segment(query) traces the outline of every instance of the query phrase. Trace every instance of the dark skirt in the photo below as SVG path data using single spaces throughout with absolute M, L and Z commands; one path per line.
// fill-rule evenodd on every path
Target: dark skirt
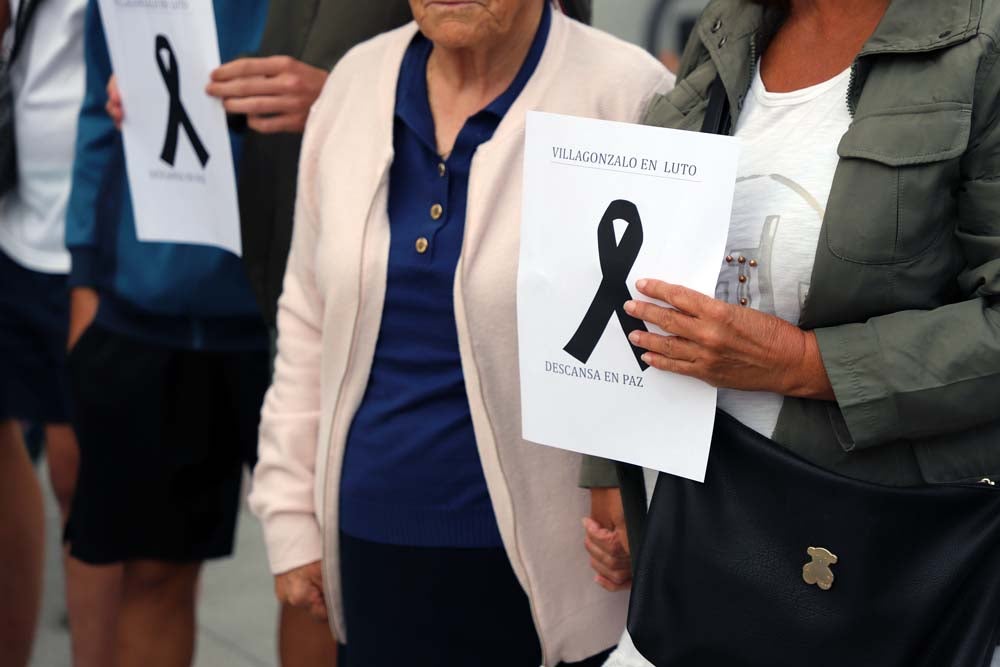
M 344 612 L 349 642 L 340 667 L 539 667 L 541 652 L 527 597 L 515 576 L 503 549 L 424 548 L 380 544 L 357 539 L 341 533 L 341 569 Z M 600 667 L 606 658 L 607 652 L 576 665 L 580 667 Z

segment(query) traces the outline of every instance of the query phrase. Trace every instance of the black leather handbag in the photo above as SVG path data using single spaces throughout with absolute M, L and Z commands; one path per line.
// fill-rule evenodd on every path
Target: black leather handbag
M 988 482 L 911 488 L 886 487 L 853 480 L 819 469 L 720 412 L 717 417 L 705 485 L 668 475 L 659 475 L 634 578 L 628 628 L 638 650 L 657 667 L 985 667 L 990 664 L 1000 625 L 1000 491 Z
M 990 664 L 1000 628 L 1000 491 L 992 482 L 900 488 L 860 482 L 820 469 L 719 411 L 716 421 L 706 481 L 703 485 L 663 473 L 657 481 L 636 563 L 628 627 L 637 649 L 657 667 L 985 667 Z M 719 80 L 712 85 L 704 132 L 728 133 L 731 120 L 724 88 Z

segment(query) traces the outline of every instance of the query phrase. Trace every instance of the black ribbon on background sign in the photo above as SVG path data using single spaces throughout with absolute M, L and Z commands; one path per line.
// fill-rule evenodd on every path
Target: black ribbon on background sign
M 568 353 L 585 365 L 603 334 L 610 318 L 615 314 L 626 337 L 634 330 L 648 331 L 644 322 L 627 314 L 624 309 L 625 302 L 633 298 L 627 284 L 628 275 L 637 258 L 643 242 L 642 224 L 637 207 L 631 202 L 624 200 L 615 200 L 610 204 L 598 226 L 598 246 L 602 280 L 595 296 L 578 329 L 564 349 Z M 627 226 L 620 242 L 616 243 L 614 223 L 617 219 L 625 221 Z M 646 351 L 629 343 L 641 370 L 645 371 L 649 366 L 640 358 Z
M 155 48 L 157 64 L 170 96 L 168 122 L 165 139 L 160 158 L 173 168 L 175 161 L 180 128 L 183 127 L 194 150 L 203 168 L 207 165 L 210 156 L 195 129 L 181 101 L 179 69 L 175 53 L 167 37 L 163 35 L 156 35 Z M 164 53 L 168 62 L 164 62 Z

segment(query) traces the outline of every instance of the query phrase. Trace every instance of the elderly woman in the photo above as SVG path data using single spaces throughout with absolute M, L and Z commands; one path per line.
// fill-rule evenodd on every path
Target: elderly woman
M 347 643 L 347 666 L 376 667 L 392 665 L 534 667 L 589 659 L 614 644 L 624 619 L 624 599 L 589 586 L 592 577 L 576 531 L 589 499 L 576 486 L 579 458 L 520 440 L 515 292 L 525 111 L 533 109 L 635 122 L 655 91 L 669 84 L 669 73 L 642 51 L 565 17 L 544 0 L 410 1 L 416 22 L 359 46 L 337 66 L 312 112 L 304 140 L 294 237 L 278 317 L 279 344 L 274 381 L 263 409 L 260 452 L 251 503 L 263 521 L 278 597 L 328 617 L 337 637 Z
M 968 518 L 984 563 L 996 562 L 997 525 L 973 514 L 997 501 L 987 488 L 962 487 L 1000 474 L 1000 67 L 1000 4 L 944 0 L 791 0 L 784 2 L 716 0 L 707 7 L 686 50 L 677 88 L 652 103 L 645 122 L 665 127 L 733 133 L 743 148 L 727 249 L 714 299 L 651 279 L 638 282 L 637 291 L 675 308 L 629 301 L 625 310 L 677 336 L 634 333 L 632 339 L 655 368 L 698 378 L 720 388 L 718 421 L 707 485 L 695 488 L 663 475 L 656 488 L 650 521 L 644 523 L 642 477 L 625 470 L 623 492 L 633 555 L 643 540 L 631 629 L 642 632 L 651 627 L 650 613 L 669 607 L 674 620 L 659 627 L 663 642 L 635 637 L 657 665 L 761 664 L 982 665 L 989 660 L 999 615 L 989 593 L 993 574 L 977 580 L 969 557 L 971 542 L 941 528 Z M 626 586 L 629 576 L 624 544 L 594 529 L 588 543 L 606 586 Z M 707 499 L 729 492 L 740 499 L 740 524 L 715 523 L 716 538 L 703 541 L 691 520 Z M 932 577 L 901 580 L 917 559 L 940 550 L 951 554 L 934 563 Z M 981 492 L 964 512 L 940 522 L 948 498 Z M 807 476 L 829 494 L 806 505 L 796 502 L 812 491 L 791 486 Z M 723 478 L 738 451 L 753 451 L 738 477 Z M 968 579 L 982 591 L 957 605 L 952 597 Z M 874 495 L 881 500 L 851 518 L 837 514 Z M 757 565 L 729 569 L 712 554 L 724 550 L 733 564 L 748 558 Z M 785 512 L 757 513 L 777 496 L 785 499 Z M 948 652 L 960 634 L 972 660 Z M 968 618 L 929 615 L 962 608 Z M 676 575 L 680 563 L 695 564 L 681 581 Z M 788 464 L 788 450 L 810 465 Z M 928 610 L 927 599 L 953 603 Z M 742 482 L 757 489 L 739 496 Z M 863 649 L 866 659 L 850 662 Z

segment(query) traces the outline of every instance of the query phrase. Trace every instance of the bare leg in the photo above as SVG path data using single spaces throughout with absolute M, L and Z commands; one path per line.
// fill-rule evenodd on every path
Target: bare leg
M 280 612 L 279 643 L 280 663 L 282 667 L 335 667 L 337 663 L 337 646 L 327 623 L 314 620 L 306 611 L 283 604 Z
M 73 667 L 115 667 L 119 613 L 121 605 L 123 566 L 119 564 L 103 566 L 93 566 L 73 558 L 67 554 L 63 555 L 66 576 L 67 602 L 72 640 Z
M 104 566 L 92 566 L 71 557 L 66 549 L 64 555 L 64 565 L 68 611 L 72 638 L 73 667 L 114 667 L 116 663 L 116 643 L 118 616 L 122 591 L 122 568 L 120 564 Z M 51 425 L 46 428 L 46 450 L 50 479 L 60 510 L 64 525 L 68 515 L 75 490 L 79 464 L 79 448 L 72 428 L 67 425 Z
M 71 427 L 67 425 L 48 425 L 45 430 L 46 438 L 46 455 L 49 472 L 50 481 L 58 503 L 63 523 L 66 521 L 75 489 L 79 465 L 79 448 L 74 434 Z
M 24 444 L 19 424 L 14 421 L 0 422 L 0 531 L 0 561 L 3 565 L 0 571 L 0 655 L 4 656 L 4 665 L 19 667 L 28 665 L 39 613 L 43 563 L 44 537 L 44 513 L 40 488 Z
M 119 667 L 189 667 L 193 662 L 195 644 L 197 587 L 201 563 L 179 564 L 150 561 L 130 561 L 124 565 L 123 594 L 118 633 Z

